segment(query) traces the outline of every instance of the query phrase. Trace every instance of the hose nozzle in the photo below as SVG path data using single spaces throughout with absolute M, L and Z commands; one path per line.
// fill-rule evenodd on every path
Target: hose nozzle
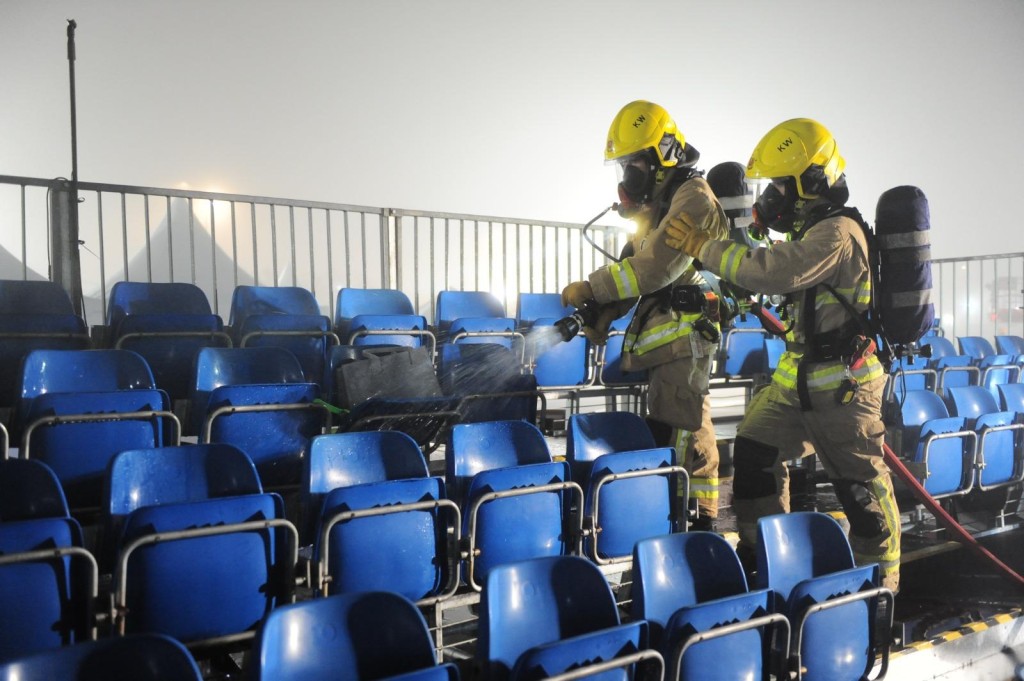
M 593 300 L 587 300 L 572 314 L 557 321 L 554 326 L 559 332 L 563 341 L 568 342 L 577 336 L 583 327 L 588 326 L 593 326 L 596 321 L 599 309 L 598 303 Z

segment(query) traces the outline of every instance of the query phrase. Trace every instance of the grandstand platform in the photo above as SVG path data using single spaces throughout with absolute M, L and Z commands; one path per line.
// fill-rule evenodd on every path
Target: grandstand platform
M 34 497 L 33 512 L 47 505 L 47 538 L 12 537 L 12 551 L 41 559 L 24 546 L 63 542 L 57 563 L 95 560 L 96 587 L 64 639 L 52 641 L 54 627 L 43 626 L 51 652 L 82 642 L 153 633 L 179 638 L 206 680 L 241 678 L 275 648 L 271 634 L 299 605 L 352 612 L 362 579 L 378 590 L 399 593 L 399 567 L 422 566 L 407 603 L 375 602 L 410 628 L 410 645 L 389 654 L 429 658 L 425 673 L 481 680 L 482 584 L 465 578 L 471 565 L 482 574 L 505 563 L 484 564 L 504 546 L 470 544 L 469 501 L 499 493 L 514 499 L 531 486 L 559 496 L 560 524 L 545 527 L 559 554 L 588 561 L 615 598 L 607 624 L 637 648 L 633 563 L 600 553 L 601 534 L 576 517 L 593 510 L 594 478 L 572 458 L 566 433 L 573 416 L 643 411 L 643 378 L 623 373 L 613 352 L 589 348 L 579 339 L 553 346 L 558 359 L 544 362 L 531 344 L 520 293 L 550 302 L 567 275 L 564 262 L 526 257 L 546 250 L 544 232 L 578 242 L 582 226 L 194 192 L 80 183 L 78 190 L 109 212 L 82 216 L 83 239 L 95 243 L 136 219 L 132 201 L 105 201 L 106 195 L 155 198 L 144 219 L 157 225 L 143 252 L 106 253 L 101 268 L 85 264 L 76 301 L 55 281 L 60 304 L 43 319 L 1 308 L 9 353 L 0 406 L 8 465 L 51 465 L 65 504 L 41 504 L 59 495 Z M 1010 403 L 1020 382 L 1021 302 L 1009 275 L 972 290 L 993 259 L 996 271 L 1022 272 L 1024 254 L 936 263 L 936 306 L 949 324 L 932 338 L 933 357 L 904 368 L 892 405 L 904 408 L 923 392 L 945 413 L 926 414 L 911 433 L 909 410 L 893 423 L 893 445 L 926 485 L 950 484 L 934 493 L 971 535 L 1018 573 L 1024 571 L 1023 409 Z M 898 484 L 903 532 L 902 585 L 892 608 L 892 638 L 887 640 L 885 593 L 843 585 L 844 596 L 864 594 L 883 624 L 870 658 L 893 679 L 1024 679 L 1021 587 L 969 552 Z M 448 434 L 454 426 L 485 421 L 494 395 L 473 390 L 507 368 L 501 394 L 526 396 L 527 410 L 505 419 L 538 424 L 526 461 L 502 459 L 474 489 L 471 474 L 448 471 Z M 743 332 L 744 348 L 720 356 L 713 381 L 712 408 L 722 459 L 718 533 L 731 545 L 737 540 L 731 506 L 731 446 L 751 390 L 766 374 L 769 353 L 758 332 Z M 376 434 L 383 419 L 408 436 L 401 466 L 369 447 L 361 452 L 378 466 L 372 473 L 347 471 L 313 491 L 303 469 L 314 439 L 339 431 Z M 406 395 L 339 390 L 338 371 L 384 339 L 426 359 L 413 408 L 401 404 Z M 60 181 L 0 176 L 21 215 L 51 215 L 57 230 L 67 216 Z M 28 382 L 16 371 L 28 351 L 102 354 L 106 368 L 122 367 L 101 379 L 69 370 Z M 845 526 L 839 504 L 812 458 L 792 467 L 792 511 L 821 513 Z M 184 468 L 169 474 L 151 461 L 126 479 L 118 502 L 101 508 L 120 446 L 130 436 L 134 452 L 173 450 Z M 230 258 L 207 228 L 224 204 L 232 208 L 231 237 L 252 235 L 251 251 Z M 151 528 L 218 546 L 217 551 L 148 552 Z M 470 294 L 474 305 L 440 324 L 435 304 L 443 290 Z M 390 523 L 388 531 L 332 535 L 321 527 L 363 518 Z M 49 265 L 28 261 L 12 275 L 17 300 L 41 307 L 21 286 Z M 671 459 L 647 467 L 655 483 L 638 498 L 663 502 Z M 289 231 L 305 232 L 309 253 L 270 238 L 287 213 Z M 196 557 L 227 557 L 228 567 L 211 560 L 208 568 L 235 578 L 209 586 L 204 571 L 188 571 Z M 17 483 L 0 495 L 0 531 L 24 521 L 3 504 L 19 498 Z M 515 511 L 505 515 L 505 538 L 536 540 L 541 531 L 523 532 Z M 449 258 L 469 252 L 494 254 L 489 271 Z M 397 516 L 416 512 L 428 523 L 405 539 Z M 588 271 L 600 263 L 584 249 L 572 256 L 568 271 Z M 136 551 L 148 561 L 143 574 L 131 573 L 117 558 Z M 208 453 L 222 446 L 235 448 L 225 471 L 211 465 Z M 528 322 L 543 330 L 564 311 L 559 302 Z M 231 526 L 266 540 L 258 546 L 213 528 Z M 38 611 L 7 592 L 3 613 Z M 957 442 L 952 456 L 920 434 L 930 420 L 937 442 Z M 349 309 L 352 292 L 370 294 L 371 309 Z M 612 228 L 594 227 L 601 238 L 620 247 L 623 235 Z M 505 469 L 538 466 L 538 477 L 505 477 Z M 89 469 L 66 455 L 70 444 L 89 453 Z M 278 263 L 307 261 L 309 272 L 277 271 Z M 425 253 L 415 245 L 427 238 L 451 251 Z M 1001 407 L 984 432 L 968 423 L 993 414 L 991 403 Z M 521 436 L 509 429 L 490 449 L 503 449 Z M 405 376 L 401 368 L 378 382 L 394 388 Z M 390 557 L 389 550 L 423 551 L 416 560 Z M 194 249 L 184 254 L 158 250 L 171 242 Z M 503 351 L 489 356 L 479 348 L 491 341 Z M 917 458 L 916 438 L 935 452 Z M 865 637 L 871 626 L 860 622 L 849 630 Z M 157 309 L 156 301 L 174 308 L 170 319 Z M 256 310 L 243 314 L 243 299 L 255 300 Z M 81 355 L 57 354 L 33 366 Z M 665 536 L 691 534 L 665 524 Z M 172 587 L 148 579 L 175 576 Z M 59 597 L 54 608 L 81 600 Z M 963 464 L 951 473 L 938 462 Z M 335 516 L 309 504 L 314 497 Z M 361 558 L 344 564 L 348 550 Z

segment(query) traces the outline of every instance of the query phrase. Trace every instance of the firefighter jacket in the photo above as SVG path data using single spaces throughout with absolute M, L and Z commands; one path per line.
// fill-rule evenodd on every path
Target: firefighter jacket
M 607 304 L 621 301 L 624 313 L 640 296 L 640 303 L 627 330 L 623 348 L 623 368 L 630 371 L 646 369 L 675 359 L 692 356 L 701 357 L 712 355 L 717 347 L 692 331 L 692 325 L 703 313 L 680 313 L 669 308 L 667 292 L 659 296 L 650 295 L 672 285 L 685 284 L 705 285 L 704 279 L 693 265 L 693 258 L 665 244 L 665 226 L 671 217 L 682 216 L 690 224 L 708 232 L 711 239 L 723 239 L 728 237 L 728 220 L 705 179 L 696 175 L 680 184 L 673 184 L 670 176 L 661 184 L 665 191 L 674 191 L 666 209 L 658 209 L 665 203 L 655 192 L 650 204 L 633 217 L 638 229 L 633 241 L 635 254 L 592 273 L 588 278 L 598 303 Z
M 814 288 L 814 334 L 823 334 L 851 324 L 851 313 L 824 285 L 829 285 L 862 313 L 869 308 L 872 294 L 867 242 L 863 230 L 852 218 L 834 214 L 808 227 L 797 240 L 775 244 L 767 248 L 752 248 L 732 242 L 709 241 L 701 247 L 700 258 L 708 270 L 742 287 L 765 294 L 793 294 L 791 308 L 793 324 L 786 338 L 786 349 L 773 376 L 773 382 L 782 389 L 797 390 L 798 365 L 809 348 L 805 322 L 808 295 L 796 293 Z M 878 358 L 872 355 L 860 366 L 851 370 L 847 362 L 839 358 L 826 361 L 809 361 L 805 368 L 808 389 L 812 391 L 835 390 L 849 377 L 860 384 L 882 377 L 884 371 Z M 810 204 L 808 212 L 816 207 Z

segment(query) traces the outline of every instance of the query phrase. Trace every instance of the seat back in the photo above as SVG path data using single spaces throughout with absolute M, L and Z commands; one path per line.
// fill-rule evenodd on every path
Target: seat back
M 299 287 L 253 286 L 237 286 L 233 293 L 230 316 L 230 323 L 236 346 L 241 347 L 282 347 L 288 349 L 298 359 L 306 381 L 324 385 L 328 350 L 331 344 L 332 324 L 329 318 L 321 314 L 317 301 L 309 290 Z
M 747 592 L 748 586 L 740 561 L 732 547 L 721 535 L 709 532 L 690 532 L 648 538 L 637 542 L 634 547 L 632 568 L 633 582 L 631 612 L 633 618 L 647 620 L 650 625 L 651 644 L 663 650 L 665 628 L 675 612 L 681 608 Z
M 632 309 L 628 314 L 612 322 L 609 329 L 610 333 L 601 353 L 601 365 L 596 379 L 599 385 L 610 387 L 625 387 L 641 385 L 647 382 L 648 371 L 626 371 L 622 366 L 622 360 L 624 349 L 625 333 L 633 313 Z
M 513 466 L 551 462 L 551 456 L 543 435 L 537 427 L 524 421 L 486 421 L 477 423 L 459 424 L 452 427 L 445 452 L 446 480 L 449 496 L 464 508 L 464 495 L 473 476 L 483 471 Z
M 238 495 L 261 494 L 263 490 L 253 462 L 243 451 L 229 444 L 199 444 L 126 450 L 113 457 L 107 471 L 104 511 L 106 515 L 104 530 L 107 544 L 105 553 L 112 553 L 126 517 L 139 508 L 163 504 L 200 501 Z
M 26 356 L 22 369 L 21 391 L 22 409 L 27 408 L 25 402 L 43 394 L 58 393 L 113 391 L 140 389 L 154 389 L 156 385 L 149 367 L 139 354 L 126 350 L 34 350 Z
M 758 522 L 758 587 L 773 590 L 781 602 L 787 602 L 794 587 L 804 580 L 854 567 L 853 554 L 846 536 L 838 522 L 826 514 L 815 512 L 795 512 L 762 517 Z
M 930 366 L 934 366 L 940 358 L 960 354 L 956 347 L 949 339 L 942 336 L 927 336 L 926 341 L 922 339 L 921 347 L 930 346 L 931 350 L 930 358 L 928 362 Z
M 720 375 L 732 378 L 750 378 L 760 375 L 767 365 L 766 351 L 764 342 L 768 335 L 762 328 L 746 328 L 740 327 L 726 330 L 722 343 L 721 354 L 722 359 L 719 370 Z
M 616 411 L 573 414 L 570 418 L 567 431 L 566 458 L 570 464 L 574 480 L 588 480 L 594 461 L 600 456 L 611 453 L 655 448 L 657 446 L 650 429 L 642 417 L 632 412 Z
M 456 515 L 449 506 L 438 508 L 436 503 L 445 499 L 442 479 L 425 477 L 360 484 L 338 488 L 325 495 L 316 532 L 315 555 L 323 572 L 321 579 L 329 575 L 326 591 L 330 594 L 387 589 L 415 601 L 452 593 L 456 585 L 454 567 L 458 562 L 457 550 L 447 537 L 456 530 Z M 414 510 L 402 509 L 422 502 L 430 502 Z
M 1000 410 L 995 398 L 990 391 L 980 386 L 964 386 L 951 388 L 948 394 L 953 414 L 967 419 L 970 424 L 983 414 L 994 413 Z
M 571 503 L 579 503 L 562 484 L 569 480 L 568 469 L 564 461 L 513 466 L 482 471 L 473 476 L 466 491 L 463 519 L 463 534 L 473 546 L 472 554 L 464 569 L 464 580 L 476 589 L 482 586 L 488 574 L 497 566 L 536 557 L 564 555 L 578 553 L 578 526 L 578 517 L 571 512 Z M 544 486 L 556 485 L 546 491 L 523 492 L 527 488 Z M 492 493 L 511 493 L 485 502 L 482 497 Z
M 135 351 L 145 358 L 153 373 L 156 384 L 168 392 L 172 399 L 186 399 L 196 353 L 201 347 L 230 345 L 230 340 L 224 332 L 222 318 L 213 314 L 205 294 L 198 286 L 188 283 L 154 283 L 121 281 L 112 286 L 107 312 L 107 324 L 110 342 L 115 348 Z
M 295 357 L 287 349 L 276 347 L 255 347 L 251 348 L 202 348 L 196 356 L 190 394 L 190 416 L 189 433 L 199 434 L 209 409 L 211 392 L 223 386 L 242 385 L 291 384 L 305 383 L 301 367 Z
M 15 459 L 2 459 L 0 463 L 0 523 L 14 521 L 56 517 L 63 518 L 69 515 L 67 503 L 59 481 L 53 471 L 45 464 L 37 460 Z
M 166 283 L 121 281 L 114 284 L 110 291 L 107 313 L 107 326 L 114 330 L 128 315 L 212 315 L 212 310 L 205 293 L 195 284 L 182 282 Z
M 995 335 L 996 349 L 999 354 L 1006 354 L 1015 356 L 1024 355 L 1024 337 L 1017 335 Z
M 518 328 L 529 328 L 535 321 L 544 318 L 560 319 L 572 314 L 573 308 L 562 304 L 560 293 L 520 293 L 517 298 L 517 308 L 516 319 Z
M 1000 401 L 1002 409 L 1015 412 L 1018 415 L 1018 419 L 1024 417 L 1024 383 L 998 385 L 998 389 L 1000 393 Z
M 31 401 L 31 410 L 25 416 L 26 428 L 22 442 L 22 456 L 41 461 L 51 468 L 59 480 L 71 509 L 94 508 L 101 504 L 104 474 L 111 459 L 125 449 L 158 447 L 164 445 L 166 437 L 176 443 L 176 428 L 166 428 L 163 417 L 153 416 L 153 412 L 166 411 L 165 394 L 152 388 L 103 392 L 44 393 Z M 50 423 L 46 420 L 55 417 L 69 417 L 69 421 Z
M 397 594 L 383 591 L 344 594 L 283 606 L 270 613 L 257 636 L 252 657 L 260 678 L 278 681 L 325 681 L 329 679 L 380 679 L 434 667 L 436 663 L 431 637 L 423 616 L 413 603 Z
M 57 283 L 46 281 L 0 280 L 0 408 L 12 408 L 18 400 L 21 377 L 21 362 L 33 350 L 48 349 L 72 350 L 89 348 L 91 344 L 86 323 L 75 312 L 68 294 Z
M 0 660 L 7 660 L 38 651 L 52 649 L 87 639 L 91 625 L 92 607 L 91 599 L 95 597 L 96 566 L 81 556 L 66 555 L 67 550 L 82 550 L 82 534 L 78 522 L 68 517 L 58 518 L 54 517 L 0 523 L 0 555 L 11 562 L 0 565 Z M 50 555 L 18 558 L 19 554 L 47 549 Z
M 588 480 L 576 480 L 585 488 L 585 512 L 597 531 L 586 540 L 588 554 L 599 563 L 617 560 L 628 560 L 636 542 L 645 538 L 669 534 L 677 529 L 676 498 L 682 472 L 668 470 L 674 465 L 675 450 L 669 447 L 610 453 L 599 457 L 593 463 Z
M 988 356 L 996 354 L 991 342 L 986 338 L 979 336 L 959 336 L 957 340 L 961 354 L 967 355 L 973 358 L 977 362 Z
M 200 442 L 232 444 L 246 453 L 256 466 L 262 483 L 270 489 L 283 486 L 298 487 L 301 483 L 306 459 L 312 438 L 323 433 L 326 422 L 326 411 L 313 402 L 320 396 L 318 386 L 309 383 L 261 385 L 230 385 L 217 388 L 210 395 L 206 412 L 200 415 L 204 421 L 200 437 Z
M 186 643 L 213 640 L 254 630 L 273 608 L 290 597 L 294 580 L 296 539 L 284 520 L 280 497 L 270 494 L 257 494 L 139 508 L 128 515 L 118 547 L 113 599 L 118 628 L 124 633 L 145 632 L 163 633 Z M 128 551 L 135 540 L 153 541 Z M 260 524 L 239 527 L 242 522 Z M 268 528 L 266 521 L 274 521 L 276 525 Z M 183 537 L 171 533 L 185 532 Z
M 521 656 L 529 650 L 538 646 L 618 626 L 619 618 L 613 595 L 600 569 L 585 559 L 569 556 L 534 559 L 497 566 L 488 574 L 481 598 L 477 657 L 485 672 L 485 677 L 499 681 L 507 678 Z
M 75 310 L 66 291 L 58 284 L 52 281 L 0 280 L 0 315 L 21 314 L 73 315 Z
M 371 345 L 402 345 L 417 347 L 422 344 L 417 336 L 399 334 L 393 335 L 368 335 L 352 341 L 351 334 L 361 329 L 376 331 L 393 329 L 400 330 L 427 330 L 426 318 L 416 314 L 411 301 L 403 291 L 392 289 L 341 288 L 338 292 L 334 315 L 334 327 L 342 344 Z
M 169 637 L 153 634 L 140 634 L 126 637 L 115 637 L 81 643 L 25 657 L 0 665 L 0 681 L 49 681 L 56 679 L 69 681 L 202 681 L 202 676 L 191 654 L 181 643 Z
M 302 531 L 311 543 L 316 519 L 319 518 L 324 496 L 334 489 L 360 484 L 412 478 L 424 478 L 428 476 L 427 464 L 421 449 L 409 435 L 398 431 L 367 431 L 324 434 L 312 438 L 308 460 L 308 473 L 303 475 L 302 504 L 303 514 L 306 520 Z
M 473 318 L 505 318 L 506 314 L 504 306 L 495 295 L 484 291 L 462 291 L 444 290 L 439 292 L 436 300 L 435 325 L 441 333 L 449 331 L 454 321 L 458 319 Z
M 540 388 L 571 388 L 584 385 L 589 380 L 589 345 L 585 336 L 578 335 L 566 342 L 562 338 L 555 325 L 559 318 L 553 317 L 540 317 L 530 322 L 530 327 L 525 332 L 527 347 L 527 362 L 530 366 Z

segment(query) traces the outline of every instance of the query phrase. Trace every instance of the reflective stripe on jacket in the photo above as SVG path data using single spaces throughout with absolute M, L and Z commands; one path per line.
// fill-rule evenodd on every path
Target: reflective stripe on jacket
M 709 232 L 712 239 L 725 239 L 728 234 L 728 222 L 710 187 L 702 177 L 694 176 L 678 186 L 673 195 L 667 213 L 656 226 L 650 224 L 660 201 L 656 192 L 651 204 L 634 217 L 638 227 L 634 243 L 638 245 L 634 255 L 595 271 L 588 277 L 598 303 L 636 299 L 676 284 L 703 284 L 704 280 L 692 265 L 693 258 L 665 244 L 665 226 L 671 217 L 680 217 L 692 225 Z M 651 366 L 679 357 L 714 353 L 715 345 L 700 339 L 699 343 L 690 339 L 693 323 L 700 315 L 675 312 L 654 298 L 643 298 L 625 338 L 624 350 L 630 369 Z M 663 186 L 672 186 L 671 179 L 667 177 Z

